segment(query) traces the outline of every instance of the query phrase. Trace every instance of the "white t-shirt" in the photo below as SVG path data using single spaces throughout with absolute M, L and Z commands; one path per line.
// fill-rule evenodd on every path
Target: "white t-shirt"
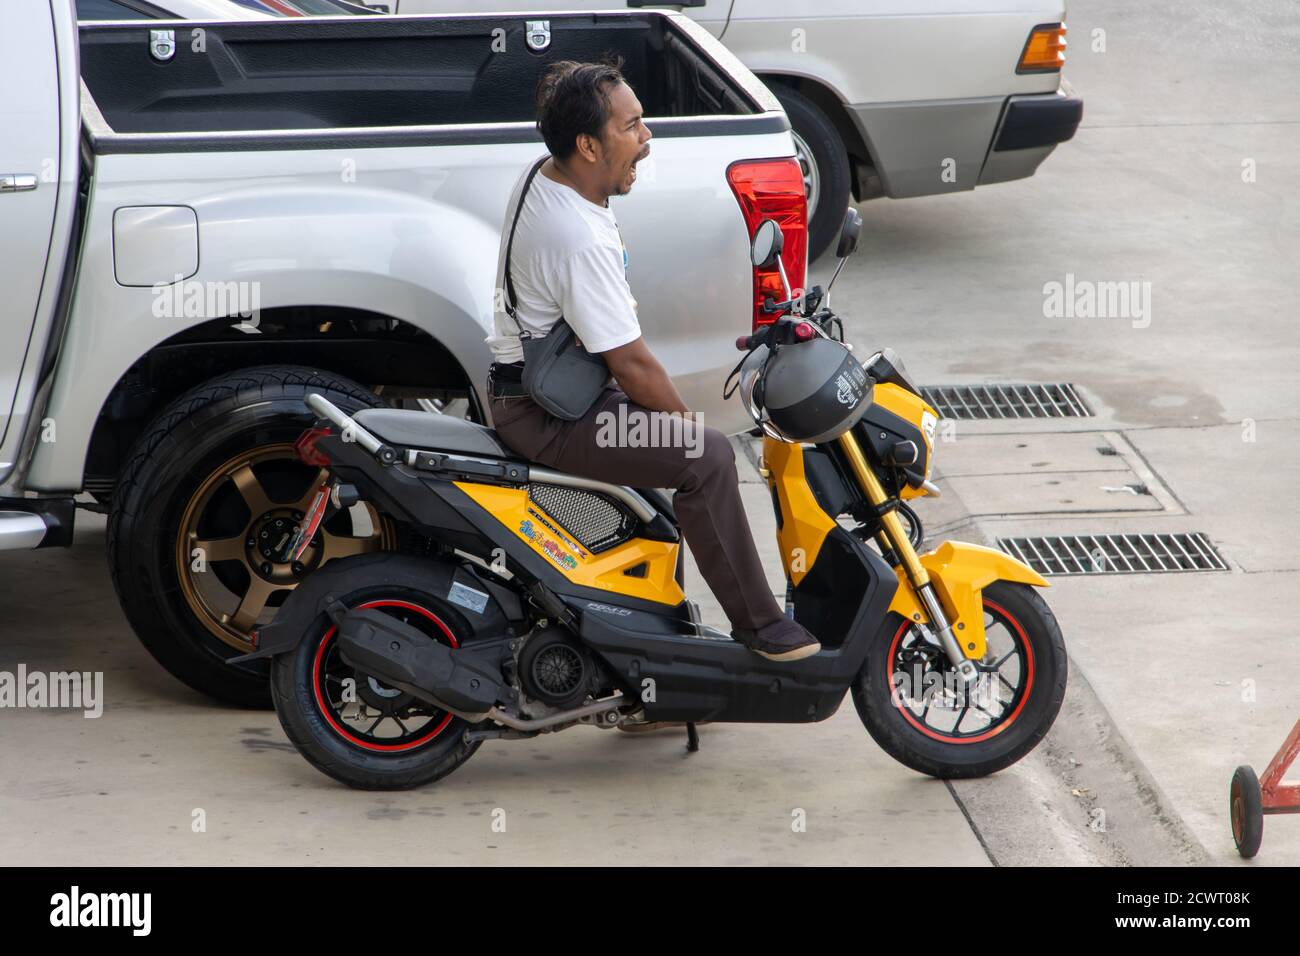
M 566 320 L 583 346 L 591 353 L 603 352 L 631 342 L 641 335 L 635 302 L 627 282 L 627 253 L 611 208 L 593 204 L 572 188 L 549 178 L 540 169 L 531 182 L 517 226 L 510 258 L 517 316 L 522 327 L 534 335 L 545 335 L 562 316 Z M 497 362 L 509 363 L 523 360 L 516 323 L 502 310 L 494 314 L 494 333 L 486 338 Z M 499 249 L 496 287 L 504 292 L 503 267 L 510 226 L 530 163 L 513 189 Z

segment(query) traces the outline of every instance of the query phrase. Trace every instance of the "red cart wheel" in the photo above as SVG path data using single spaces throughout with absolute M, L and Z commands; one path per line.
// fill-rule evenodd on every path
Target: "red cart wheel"
M 1241 856 L 1248 859 L 1256 856 L 1262 840 L 1263 826 L 1262 794 L 1258 778 L 1252 767 L 1243 764 L 1234 771 L 1230 788 L 1230 814 L 1234 841 Z

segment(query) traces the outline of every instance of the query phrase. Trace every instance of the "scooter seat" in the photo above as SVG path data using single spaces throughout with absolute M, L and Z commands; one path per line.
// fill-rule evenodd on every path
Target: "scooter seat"
M 500 440 L 493 429 L 463 419 L 426 411 L 383 408 L 367 408 L 357 412 L 351 417 L 363 428 L 384 442 L 395 447 L 425 449 L 469 455 L 518 459 Z M 671 501 L 655 489 L 626 489 L 638 493 L 649 505 L 676 526 L 677 520 Z
M 367 408 L 359 411 L 352 416 L 360 426 L 390 445 L 496 457 L 515 457 L 500 441 L 493 430 L 482 425 L 452 416 L 423 411 L 382 408 Z

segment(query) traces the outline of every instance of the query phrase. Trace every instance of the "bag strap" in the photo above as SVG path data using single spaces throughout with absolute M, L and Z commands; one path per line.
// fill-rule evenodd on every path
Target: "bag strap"
M 760 342 L 751 347 L 729 374 L 724 383 L 723 396 L 724 400 L 729 399 L 735 392 L 740 384 L 739 376 L 744 365 L 758 348 L 764 344 Z
M 536 162 L 530 171 L 524 183 L 514 214 L 506 249 L 504 275 L 506 298 L 504 302 L 505 311 L 514 322 L 519 330 L 520 338 L 531 337 L 531 333 L 525 332 L 517 317 L 514 305 L 515 301 L 515 294 L 510 269 L 512 245 L 517 225 L 529 187 L 543 164 L 549 156 L 544 156 Z

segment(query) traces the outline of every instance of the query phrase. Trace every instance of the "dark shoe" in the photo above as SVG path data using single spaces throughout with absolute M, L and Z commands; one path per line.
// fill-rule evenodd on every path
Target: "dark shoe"
M 779 662 L 792 662 L 814 655 L 821 649 L 821 645 L 813 635 L 792 619 L 783 617 L 779 620 L 756 630 L 736 628 L 732 632 L 732 638 L 765 658 Z

